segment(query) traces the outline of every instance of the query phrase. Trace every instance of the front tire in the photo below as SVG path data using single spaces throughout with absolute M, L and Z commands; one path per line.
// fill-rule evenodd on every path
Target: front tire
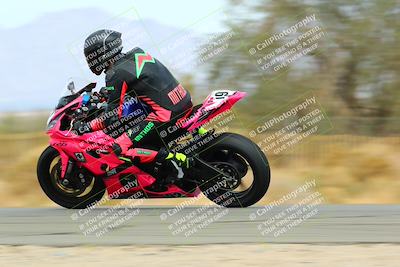
M 55 179 L 54 175 L 55 171 L 52 170 L 56 167 L 51 166 L 52 162 L 56 161 L 59 156 L 59 152 L 55 149 L 49 145 L 43 152 L 40 157 L 38 161 L 37 170 L 37 174 L 39 183 L 42 189 L 49 198 L 54 202 L 63 207 L 71 209 L 82 209 L 92 205 L 98 201 L 103 197 L 105 191 L 105 187 L 102 179 L 94 177 L 89 191 L 85 195 L 81 195 L 77 196 L 72 194 L 64 193 L 59 189 L 55 183 Z M 60 164 L 59 162 L 56 164 Z
M 244 176 L 249 173 L 248 167 L 250 166 L 252 173 L 249 175 L 253 177 L 252 182 L 248 189 L 241 192 L 230 191 L 226 189 L 210 190 L 217 182 L 212 180 L 199 186 L 203 193 L 207 192 L 205 195 L 214 202 L 222 206 L 229 207 L 248 207 L 258 202 L 266 193 L 269 187 L 270 181 L 270 169 L 268 161 L 265 155 L 255 143 L 248 139 L 240 135 L 231 133 L 224 133 L 215 139 L 206 150 L 201 153 L 200 157 L 207 161 L 209 164 L 213 165 L 213 162 L 219 162 L 215 166 L 223 165 L 223 161 L 234 163 L 236 167 L 233 173 L 237 173 L 241 183 Z M 231 156 L 225 156 L 224 153 L 228 155 L 230 152 Z M 245 161 L 247 166 L 243 166 Z

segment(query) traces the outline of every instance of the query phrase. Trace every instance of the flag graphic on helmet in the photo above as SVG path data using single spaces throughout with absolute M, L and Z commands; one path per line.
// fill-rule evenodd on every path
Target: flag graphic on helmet
M 136 53 L 135 56 L 136 72 L 136 76 L 138 79 L 144 67 L 145 63 L 149 62 L 150 63 L 155 63 L 155 60 L 150 54 L 146 53 Z

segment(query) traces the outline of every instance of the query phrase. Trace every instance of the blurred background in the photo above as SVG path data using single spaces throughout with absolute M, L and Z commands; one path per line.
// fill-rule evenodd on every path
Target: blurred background
M 241 118 L 229 124 L 229 130 L 247 135 L 257 120 L 268 117 L 278 109 L 287 107 L 306 94 L 315 96 L 331 125 L 327 130 L 315 133 L 278 155 L 269 155 L 272 172 L 272 183 L 268 194 L 260 204 L 264 204 L 280 197 L 308 179 L 317 179 L 317 189 L 328 203 L 399 203 L 400 113 L 400 49 L 400 2 L 395 0 L 379 1 L 362 0 L 346 1 L 338 0 L 270 1 L 264 0 L 248 1 L 205 0 L 198 3 L 176 0 L 166 1 L 92 1 L 8 1 L 0 11 L 0 33 L 4 40 L 0 44 L 2 84 L 0 103 L 0 206 L 41 206 L 52 205 L 41 191 L 36 179 L 36 161 L 49 142 L 45 132 L 46 120 L 68 79 L 73 78 L 84 82 L 97 81 L 100 88 L 104 83 L 104 76 L 94 77 L 85 65 L 82 51 L 83 41 L 88 34 L 100 28 L 109 28 L 122 32 L 125 52 L 138 45 L 164 62 L 187 89 L 191 91 L 196 104 L 201 102 L 208 93 L 215 89 L 235 89 L 248 92 L 249 96 L 234 109 Z M 280 71 L 263 71 L 249 52 L 250 48 L 312 14 L 325 33 L 315 49 Z M 288 41 L 283 38 L 274 42 L 268 49 L 278 48 Z M 169 204 L 177 200 L 163 200 L 156 204 Z M 299 33 L 309 30 L 304 26 Z

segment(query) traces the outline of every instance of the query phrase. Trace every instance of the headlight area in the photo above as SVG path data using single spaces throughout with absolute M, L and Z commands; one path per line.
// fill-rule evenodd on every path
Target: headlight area
M 58 121 L 60 119 L 56 119 L 51 121 L 47 124 L 46 130 L 48 130 L 46 131 L 53 129 L 51 128 L 55 128 L 54 127 Z
M 46 128 L 47 131 L 51 130 L 53 127 L 54 129 L 54 127 L 60 119 L 62 114 L 58 115 L 56 118 L 52 119 L 50 118 L 52 117 L 49 118 Z

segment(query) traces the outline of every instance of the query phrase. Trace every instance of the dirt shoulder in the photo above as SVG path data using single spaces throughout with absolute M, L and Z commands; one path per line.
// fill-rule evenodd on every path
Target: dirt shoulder
M 196 266 L 277 266 L 281 267 L 314 266 L 322 267 L 327 266 L 358 266 L 362 267 L 379 266 L 397 266 L 400 261 L 400 245 L 396 244 L 346 245 L 315 245 L 293 244 L 222 244 L 218 245 L 184 246 L 133 246 L 111 247 L 97 247 L 91 246 L 58 248 L 50 247 L 26 246 L 0 246 L 0 265 L 9 267 L 26 266 L 39 266 L 43 267 L 52 266 L 80 266 L 84 267 L 93 266 L 138 266 L 142 265 L 151 266 L 171 266 L 175 265 Z

